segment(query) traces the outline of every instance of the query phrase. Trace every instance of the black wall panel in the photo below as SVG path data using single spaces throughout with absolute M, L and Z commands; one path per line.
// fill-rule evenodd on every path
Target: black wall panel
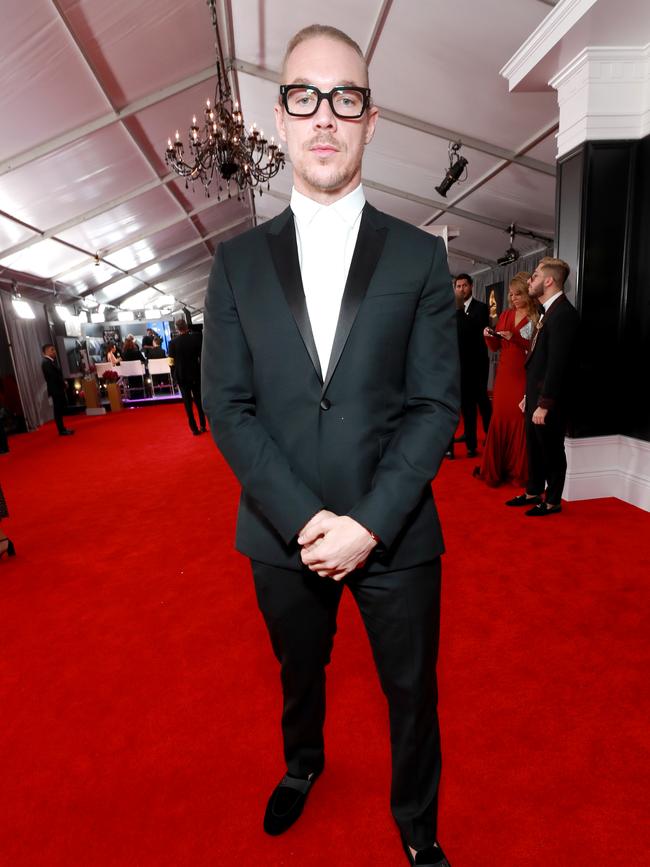
M 650 327 L 650 141 L 649 137 L 639 142 L 621 141 L 589 142 L 564 158 L 558 167 L 557 252 L 571 265 L 574 291 L 568 294 L 580 312 L 582 325 L 578 366 L 576 373 L 576 397 L 571 432 L 575 436 L 594 436 L 621 433 L 650 441 L 650 356 L 648 351 Z

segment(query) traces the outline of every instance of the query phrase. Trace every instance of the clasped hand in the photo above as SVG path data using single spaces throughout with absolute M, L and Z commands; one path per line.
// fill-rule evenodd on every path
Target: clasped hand
M 339 582 L 350 573 L 364 564 L 371 551 L 377 544 L 367 529 L 349 516 L 339 516 L 329 510 L 321 510 L 301 530 L 297 541 L 302 548 L 301 555 L 302 562 L 310 569 L 322 577 L 328 577 Z

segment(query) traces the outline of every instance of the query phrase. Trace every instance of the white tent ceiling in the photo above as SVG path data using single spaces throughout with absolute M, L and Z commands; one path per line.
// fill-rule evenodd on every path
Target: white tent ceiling
M 285 208 L 291 188 L 290 165 L 272 183 L 271 194 L 255 198 L 255 216 L 249 201 L 206 199 L 202 188 L 189 189 L 164 166 L 164 144 L 175 129 L 185 130 L 214 88 L 214 40 L 206 0 L 4 0 L 0 47 L 0 118 L 0 279 L 20 273 L 36 298 L 55 288 L 63 297 L 92 294 L 100 302 L 139 308 L 168 293 L 195 310 L 202 308 L 211 258 L 218 243 Z M 369 58 L 373 97 L 383 117 L 365 157 L 363 175 L 369 202 L 416 225 L 449 224 L 461 231 L 450 247 L 450 269 L 475 273 L 501 256 L 510 242 L 505 229 L 511 223 L 550 239 L 554 231 L 556 98 L 555 93 L 511 93 L 498 71 L 551 9 L 552 0 L 363 0 L 330 0 L 326 12 L 312 0 L 220 0 L 220 29 L 247 123 L 273 129 L 272 109 L 284 47 L 293 32 L 316 20 L 339 27 L 356 39 Z M 435 192 L 448 163 L 448 140 L 461 138 L 469 166 L 469 180 L 452 188 L 446 201 Z M 540 248 L 540 240 L 522 236 L 515 241 L 522 254 Z

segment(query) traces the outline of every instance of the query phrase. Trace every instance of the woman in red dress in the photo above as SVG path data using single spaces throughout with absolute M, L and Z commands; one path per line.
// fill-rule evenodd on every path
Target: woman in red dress
M 509 286 L 509 308 L 500 315 L 495 331 L 487 328 L 483 332 L 487 345 L 491 350 L 500 352 L 499 363 L 494 385 L 492 417 L 489 427 L 482 462 L 477 475 L 491 487 L 509 482 L 525 486 L 527 479 L 527 459 L 524 417 L 519 405 L 525 393 L 526 378 L 524 364 L 531 342 L 535 326 L 539 317 L 535 302 L 528 294 L 529 272 L 519 272 L 512 279 Z

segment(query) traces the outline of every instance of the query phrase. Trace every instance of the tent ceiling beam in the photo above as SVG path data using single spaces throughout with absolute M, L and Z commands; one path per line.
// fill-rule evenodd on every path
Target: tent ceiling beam
M 210 67 L 200 72 L 151 93 L 144 97 L 125 106 L 121 109 L 110 112 L 92 121 L 74 128 L 45 142 L 0 162 L 0 176 L 48 155 L 93 133 L 130 117 L 177 94 L 185 91 L 215 76 L 214 67 Z
M 149 181 L 107 202 L 71 219 L 45 230 L 36 229 L 32 227 L 32 230 L 38 233 L 38 237 L 29 239 L 4 250 L 0 251 L 0 256 L 3 258 L 26 249 L 35 244 L 51 238 L 69 229 L 77 227 L 87 221 L 99 216 L 152 190 L 178 179 L 178 175 L 169 172 L 166 176 Z M 14 219 L 11 215 L 7 215 L 10 219 Z
M 448 254 L 460 257 L 460 258 L 465 259 L 477 264 L 484 264 L 493 268 L 497 267 L 497 262 L 469 251 L 466 251 L 451 245 L 451 241 L 448 247 Z
M 381 8 L 377 17 L 369 43 L 365 53 L 365 59 L 369 67 L 385 26 L 393 1 L 394 0 L 383 0 Z
M 170 228 L 183 222 L 188 218 L 198 216 L 207 210 L 220 204 L 224 204 L 227 200 L 210 199 L 203 204 L 188 212 L 184 212 L 176 218 L 170 219 L 153 225 L 145 231 L 133 236 L 129 236 L 123 241 L 111 247 L 106 248 L 102 250 L 104 257 L 108 257 L 121 250 L 127 248 L 151 237 L 160 232 Z M 68 275 L 77 270 L 77 267 L 70 267 L 51 278 L 53 281 L 62 280 Z
M 508 234 L 509 228 L 509 224 L 497 219 L 482 215 L 452 206 L 446 208 L 446 212 L 458 217 L 486 225 L 504 232 Z M 364 186 L 420 204 L 427 206 L 432 204 L 437 205 L 433 200 L 397 189 L 377 182 L 364 179 L 363 182 Z M 531 232 L 540 240 L 552 242 L 552 239 L 538 234 L 532 230 L 518 224 L 518 227 L 524 232 Z
M 464 189 L 449 205 L 438 206 L 435 213 L 425 223 L 426 226 L 435 221 L 445 213 L 478 190 L 511 164 L 511 161 L 504 161 L 487 172 L 481 177 Z M 518 151 L 518 153 L 524 153 L 528 151 L 557 131 L 560 125 L 556 122 L 553 123 L 539 131 L 526 142 Z
M 161 284 L 180 275 L 181 274 L 198 266 L 198 265 L 212 260 L 212 255 L 196 261 L 190 266 L 184 266 L 173 271 L 166 275 L 164 275 L 164 279 L 160 280 Z M 131 290 L 127 293 L 106 303 L 112 306 L 116 306 L 122 303 L 129 298 L 143 291 L 142 286 Z M 143 283 L 145 287 L 154 289 L 163 295 L 167 294 L 157 286 L 151 284 L 136 277 L 133 278 Z M 184 303 L 180 298 L 178 300 L 179 305 Z
M 556 171 L 555 167 L 539 160 L 527 157 L 508 150 L 492 143 L 443 127 L 385 108 L 379 107 L 380 116 L 384 119 L 447 141 L 461 140 L 464 146 L 475 150 L 547 175 L 556 176 Z M 279 73 L 235 58 L 230 63 L 231 67 L 246 74 L 276 83 L 280 81 Z
M 364 187 L 388 194 L 427 207 L 438 204 L 431 199 L 386 185 L 366 178 L 362 178 L 362 183 Z M 483 224 L 507 233 L 509 229 L 509 224 L 496 219 L 454 207 L 448 207 L 447 212 L 464 219 Z M 291 200 L 288 195 L 272 189 L 265 194 L 287 203 Z M 552 239 L 534 232 L 535 236 L 539 239 L 551 243 Z M 525 232 L 533 232 L 522 225 L 517 225 Z
M 200 244 L 212 238 L 218 237 L 233 229 L 238 227 L 242 224 L 249 221 L 249 216 L 246 215 L 205 235 L 179 245 L 167 251 L 162 256 L 158 256 L 138 264 L 120 274 L 115 276 L 96 286 L 79 294 L 84 295 L 95 293 L 121 280 L 126 276 L 132 276 L 155 264 L 158 264 L 163 261 Z M 208 251 L 212 256 L 212 251 Z
M 94 63 L 86 50 L 77 37 L 60 5 L 59 0 L 49 0 L 55 8 L 62 23 L 76 47 L 77 51 L 104 97 L 115 113 L 116 107 Z M 149 153 L 131 126 L 120 119 L 121 125 L 155 177 L 159 177 L 158 172 L 151 160 Z M 170 187 L 167 184 L 164 188 L 166 194 L 173 200 L 174 204 L 184 210 L 179 200 Z M 189 224 L 200 239 L 201 235 L 195 223 L 190 219 Z M 205 245 L 209 253 L 213 252 Z

